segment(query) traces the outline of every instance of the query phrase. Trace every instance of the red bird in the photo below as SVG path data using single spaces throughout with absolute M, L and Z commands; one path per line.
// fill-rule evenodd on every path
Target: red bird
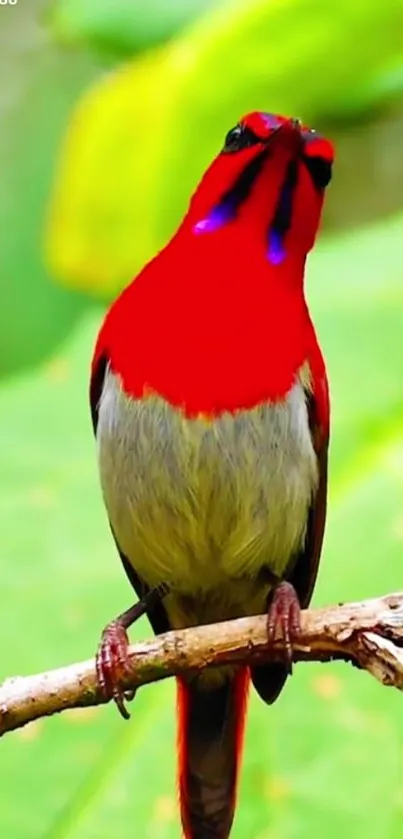
M 226 839 L 231 831 L 249 680 L 266 703 L 276 700 L 290 671 L 293 639 L 298 631 L 300 608 L 309 604 L 317 573 L 325 525 L 329 418 L 329 399 L 325 367 L 303 292 L 306 257 L 314 244 L 334 155 L 331 144 L 298 121 L 265 113 L 251 113 L 226 135 L 224 147 L 202 178 L 179 229 L 168 244 L 111 305 L 99 334 L 93 361 L 90 394 L 102 489 L 113 535 L 127 575 L 141 601 L 105 628 L 97 657 L 98 680 L 107 696 L 113 698 L 127 718 L 122 680 L 127 667 L 127 628 L 145 611 L 156 633 L 260 613 L 268 613 L 268 642 L 278 630 L 284 639 L 285 661 L 250 668 L 224 667 L 179 680 L 179 786 L 182 823 L 186 839 Z

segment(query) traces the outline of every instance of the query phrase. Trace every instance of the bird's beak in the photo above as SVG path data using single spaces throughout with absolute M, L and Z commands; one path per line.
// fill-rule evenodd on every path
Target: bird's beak
M 274 150 L 275 148 L 280 147 L 289 151 L 297 156 L 304 144 L 301 128 L 302 128 L 302 122 L 298 119 L 290 119 L 289 121 L 285 122 L 273 131 L 267 141 L 267 145 Z

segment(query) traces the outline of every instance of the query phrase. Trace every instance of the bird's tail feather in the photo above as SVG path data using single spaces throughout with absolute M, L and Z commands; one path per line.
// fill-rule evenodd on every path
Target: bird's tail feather
M 221 685 L 212 689 L 198 686 L 196 682 L 190 685 L 178 678 L 178 714 L 179 788 L 181 815 L 185 839 L 227 839 L 233 822 L 238 772 L 242 747 L 249 680 L 249 671 L 245 668 L 232 675 Z

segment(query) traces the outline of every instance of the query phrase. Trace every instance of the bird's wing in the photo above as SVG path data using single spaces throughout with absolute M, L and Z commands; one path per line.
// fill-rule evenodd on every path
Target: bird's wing
M 306 537 L 304 547 L 298 556 L 287 579 L 294 587 L 298 596 L 301 607 L 306 608 L 309 604 L 316 580 L 323 541 L 326 517 L 328 446 L 329 442 L 328 423 L 324 424 L 321 417 L 318 402 L 313 393 L 308 393 L 307 398 L 308 415 L 312 439 L 317 458 L 319 479 L 317 490 L 309 511 Z M 256 667 L 251 669 L 251 677 L 255 688 L 263 700 L 270 704 L 278 697 L 286 680 L 288 671 L 280 662 Z M 323 385 L 327 390 L 326 380 Z

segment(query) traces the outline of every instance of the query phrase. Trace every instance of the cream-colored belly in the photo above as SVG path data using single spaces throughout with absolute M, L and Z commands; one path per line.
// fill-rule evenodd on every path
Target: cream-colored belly
M 171 622 L 178 626 L 262 612 L 270 585 L 263 568 L 281 578 L 303 544 L 309 507 L 317 482 L 317 465 L 309 431 L 307 410 L 302 386 L 298 381 L 283 404 L 267 404 L 235 414 L 225 414 L 212 422 L 202 418 L 190 419 L 158 397 L 130 400 L 122 391 L 117 377 L 108 372 L 100 402 L 97 435 L 102 489 L 112 527 L 120 547 L 140 577 L 151 586 L 167 581 L 174 595 L 166 601 Z

